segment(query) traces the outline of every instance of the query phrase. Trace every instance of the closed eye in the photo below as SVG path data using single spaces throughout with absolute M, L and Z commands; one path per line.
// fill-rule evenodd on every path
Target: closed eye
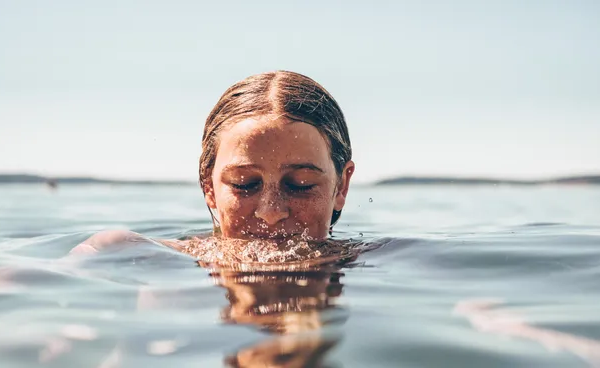
M 252 183 L 243 184 L 239 184 L 231 183 L 230 185 L 234 188 L 238 190 L 242 190 L 246 191 L 254 189 L 256 189 L 260 183 L 261 182 L 250 182 Z
M 316 184 L 308 185 L 297 185 L 292 183 L 288 183 L 285 185 L 289 188 L 288 189 L 294 192 L 305 192 L 309 191 L 316 186 Z

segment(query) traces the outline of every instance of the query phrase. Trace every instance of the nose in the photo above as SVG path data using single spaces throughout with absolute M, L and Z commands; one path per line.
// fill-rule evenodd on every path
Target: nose
M 275 189 L 265 189 L 260 199 L 255 214 L 256 217 L 263 220 L 268 225 L 274 225 L 283 220 L 289 217 L 289 209 L 286 201 L 282 193 Z

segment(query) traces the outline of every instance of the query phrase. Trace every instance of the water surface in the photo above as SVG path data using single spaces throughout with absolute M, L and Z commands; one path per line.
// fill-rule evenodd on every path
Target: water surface
M 346 264 L 333 264 L 309 270 L 243 272 L 221 268 L 201 268 L 194 258 L 149 242 L 132 249 L 76 261 L 60 261 L 72 248 L 100 229 L 129 229 L 153 238 L 175 238 L 211 230 L 211 223 L 199 188 L 90 185 L 66 185 L 53 192 L 36 185 L 0 185 L 0 266 L 3 280 L 0 286 L 0 359 L 2 367 L 146 367 L 277 366 L 376 367 L 579 367 L 600 366 L 600 238 L 600 187 L 476 187 L 354 187 L 333 238 L 352 239 L 379 247 Z

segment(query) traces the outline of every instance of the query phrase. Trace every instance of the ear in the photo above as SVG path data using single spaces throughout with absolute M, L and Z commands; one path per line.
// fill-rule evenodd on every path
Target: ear
M 341 179 L 338 185 L 337 191 L 334 200 L 334 209 L 337 211 L 341 211 L 345 204 L 346 197 L 349 189 L 350 180 L 353 174 L 355 169 L 355 165 L 353 161 L 348 161 L 343 169 Z
M 216 202 L 216 201 L 212 179 L 210 176 L 203 184 L 202 182 L 202 189 L 204 193 L 204 195 L 205 201 L 209 208 L 213 209 L 217 209 Z

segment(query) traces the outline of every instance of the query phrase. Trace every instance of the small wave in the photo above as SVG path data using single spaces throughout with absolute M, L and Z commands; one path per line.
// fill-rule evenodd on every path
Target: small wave
M 531 223 L 527 223 L 523 225 L 520 226 L 524 227 L 540 227 L 559 226 L 566 225 L 565 223 L 555 222 L 535 222 Z

